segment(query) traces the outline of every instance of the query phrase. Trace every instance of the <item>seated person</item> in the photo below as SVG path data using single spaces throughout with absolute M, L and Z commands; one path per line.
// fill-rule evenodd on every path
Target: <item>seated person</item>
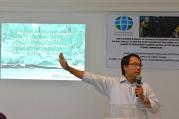
M 1 112 L 0 113 L 0 119 L 7 119 L 5 115 Z

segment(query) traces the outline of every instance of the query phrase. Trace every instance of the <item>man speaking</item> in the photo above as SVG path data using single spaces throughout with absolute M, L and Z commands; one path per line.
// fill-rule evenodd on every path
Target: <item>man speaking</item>
M 121 116 L 117 114 L 119 112 L 114 112 L 118 109 L 115 107 L 120 107 L 125 108 L 122 106 L 126 106 L 128 107 L 132 105 L 132 109 L 134 105 L 137 108 L 142 109 L 146 108 L 150 110 L 151 113 L 154 113 L 158 111 L 159 107 L 159 103 L 157 98 L 156 95 L 152 89 L 149 84 L 143 81 L 141 76 L 140 76 L 142 68 L 142 63 L 140 57 L 136 54 L 130 54 L 122 58 L 121 63 L 122 76 L 120 77 L 108 77 L 99 75 L 86 71 L 82 71 L 69 66 L 62 53 L 60 53 L 59 57 L 59 61 L 63 69 L 67 70 L 68 71 L 72 74 L 81 79 L 85 82 L 94 86 L 98 91 L 106 96 L 111 106 L 112 115 L 109 116 L 113 117 L 117 117 L 113 115 Z

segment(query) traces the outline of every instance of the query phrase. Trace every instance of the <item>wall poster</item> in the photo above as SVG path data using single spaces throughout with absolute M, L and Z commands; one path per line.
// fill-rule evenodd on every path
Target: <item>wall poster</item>
M 155 12 L 151 13 L 147 12 L 130 12 L 132 13 L 126 12 L 112 12 L 107 15 L 107 67 L 120 67 L 121 58 L 125 55 L 131 53 L 137 53 L 141 58 L 145 68 L 160 69 L 179 69 L 179 13 L 159 13 Z

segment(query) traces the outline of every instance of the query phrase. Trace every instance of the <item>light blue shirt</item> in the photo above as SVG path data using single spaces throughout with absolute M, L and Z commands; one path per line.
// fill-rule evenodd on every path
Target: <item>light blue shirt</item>
M 107 96 L 110 105 L 135 105 L 139 106 L 144 107 L 144 105 L 142 101 L 137 97 L 136 97 L 135 93 L 136 83 L 132 84 L 131 85 L 125 77 L 126 76 L 116 77 L 107 77 L 99 75 L 97 75 L 93 73 L 85 71 L 83 79 L 83 81 L 88 83 L 94 86 L 98 91 L 106 96 Z M 154 112 L 159 109 L 159 105 L 158 100 L 154 92 L 150 86 L 150 85 L 143 81 L 142 82 L 143 92 L 144 96 L 150 100 L 151 106 L 151 111 Z

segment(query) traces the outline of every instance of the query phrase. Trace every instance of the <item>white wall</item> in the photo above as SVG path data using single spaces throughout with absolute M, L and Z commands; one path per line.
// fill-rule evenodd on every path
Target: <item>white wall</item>
M 0 111 L 5 113 L 9 119 L 103 119 L 106 111 L 106 106 L 107 102 L 104 96 L 103 96 L 96 91 L 90 86 L 80 81 L 46 81 L 24 80 L 0 80 Z M 84 6 L 76 11 L 75 12 L 64 9 L 61 11 L 56 7 L 42 7 L 33 9 L 30 10 L 30 6 L 26 9 L 22 5 L 19 9 L 15 6 L 14 10 L 11 4 L 4 4 L 4 7 L 0 2 L 0 17 L 2 22 L 31 22 L 38 23 L 36 22 L 45 23 L 83 23 L 87 24 L 86 56 L 86 70 L 105 75 L 116 76 L 121 74 L 120 68 L 106 68 L 106 14 L 113 9 L 112 8 L 116 9 L 116 7 L 110 7 L 107 11 L 103 11 L 105 6 L 100 9 L 96 7 L 96 10 L 93 11 L 93 7 L 88 11 L 79 11 L 86 8 Z M 158 96 L 162 106 L 162 119 L 178 119 L 179 117 L 178 108 L 179 110 L 179 93 L 177 92 L 179 89 L 179 81 L 178 76 L 179 70 L 147 70 L 143 69 L 143 78 L 149 82 L 152 86 L 156 92 Z M 170 11 L 175 11 L 178 9 L 173 10 L 168 8 L 169 7 L 164 8 L 165 5 L 161 5 L 162 9 Z M 160 5 L 154 9 L 159 10 Z M 131 10 L 134 8 L 141 9 L 133 6 Z M 42 11 L 46 8 L 49 8 L 44 11 Z M 125 10 L 129 12 L 129 9 Z M 130 8 L 128 5 L 127 8 Z M 53 10 L 49 9 L 53 8 Z

